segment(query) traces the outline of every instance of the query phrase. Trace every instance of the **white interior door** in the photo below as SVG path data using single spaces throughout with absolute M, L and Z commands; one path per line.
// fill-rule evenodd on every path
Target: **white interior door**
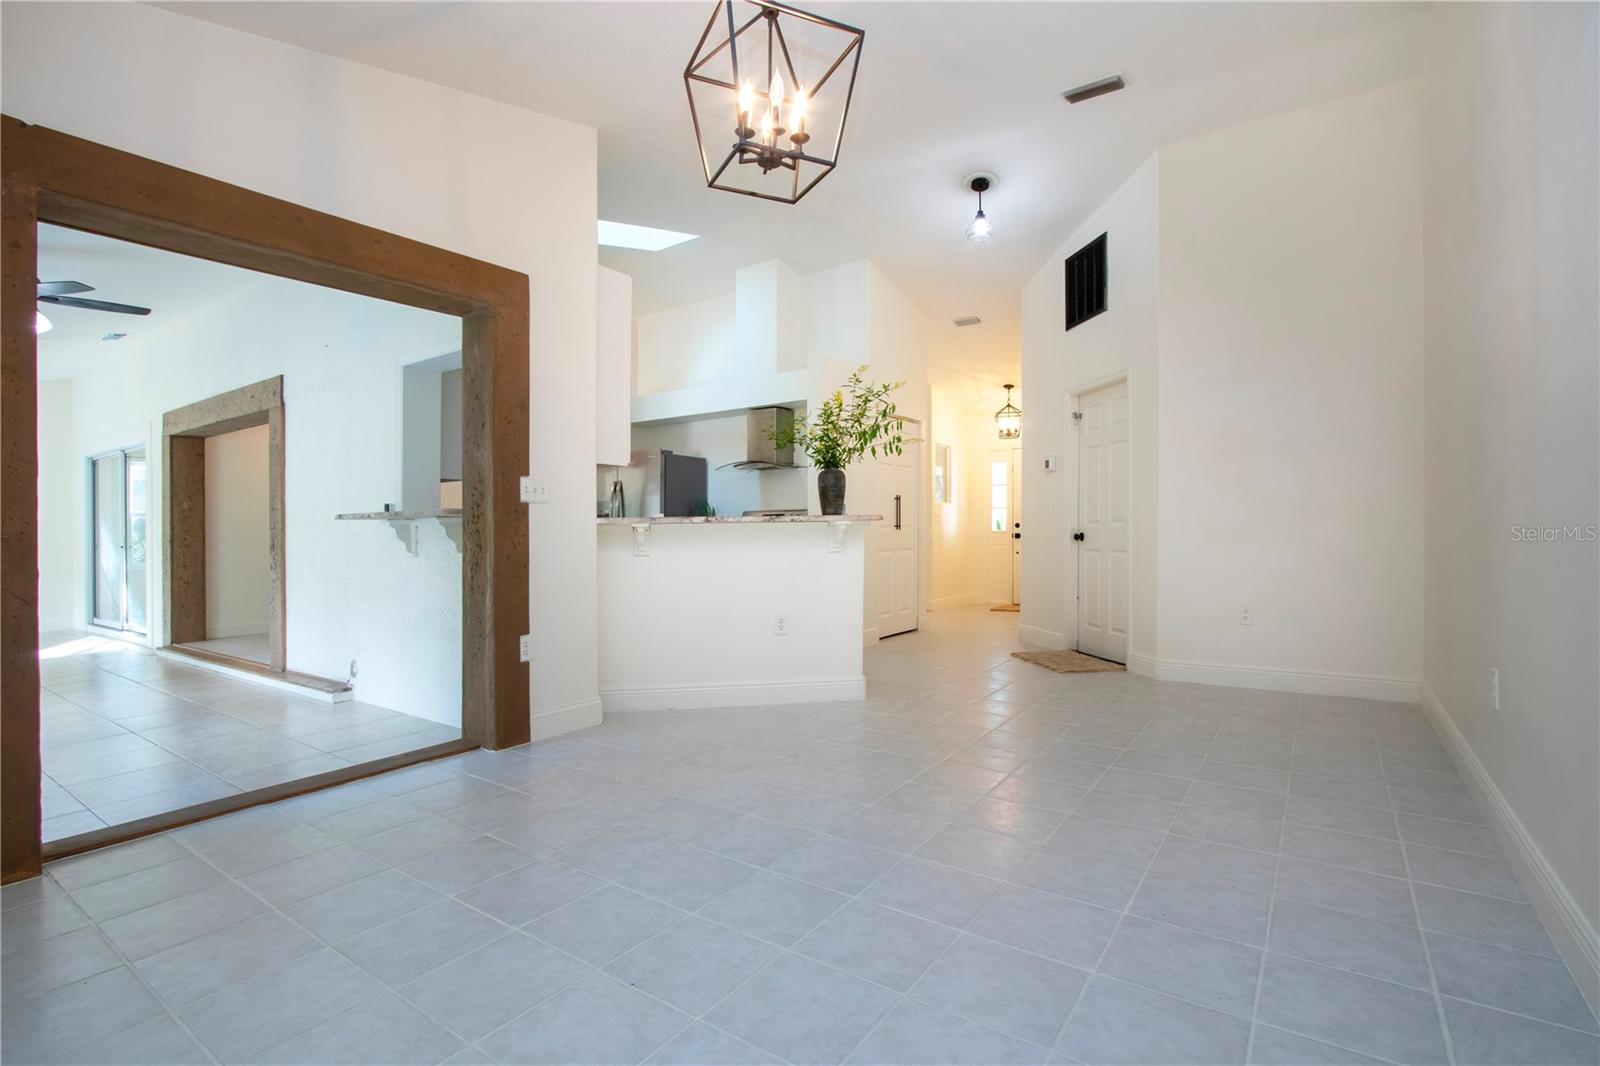
M 873 533 L 874 552 L 869 578 L 874 584 L 874 601 L 877 605 L 876 626 L 880 638 L 917 629 L 920 577 L 920 535 L 919 444 L 907 444 L 902 455 L 881 458 L 874 473 L 880 485 L 884 521 L 876 524 Z M 915 423 L 908 423 L 907 435 L 916 435 Z
M 1079 529 L 1073 533 L 1078 553 L 1079 651 L 1124 664 L 1127 660 L 1129 596 L 1128 522 L 1129 497 L 1129 410 L 1126 381 L 1079 397 Z
M 989 449 L 986 455 L 986 522 L 983 540 L 983 574 L 986 602 L 991 605 L 1018 603 L 1017 593 L 1020 588 L 1020 483 L 1020 448 L 1011 447 Z

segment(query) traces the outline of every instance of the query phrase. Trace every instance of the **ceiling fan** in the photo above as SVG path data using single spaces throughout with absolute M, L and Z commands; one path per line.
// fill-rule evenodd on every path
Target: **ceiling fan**
M 42 303 L 100 311 L 142 316 L 151 314 L 151 309 L 133 305 L 99 300 L 79 298 L 76 294 L 94 291 L 94 287 L 77 281 L 38 282 L 37 289 L 37 300 Z

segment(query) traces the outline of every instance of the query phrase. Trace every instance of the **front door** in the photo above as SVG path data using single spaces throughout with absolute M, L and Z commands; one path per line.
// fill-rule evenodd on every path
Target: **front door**
M 1122 664 L 1127 661 L 1129 602 L 1128 514 L 1129 510 L 1129 408 L 1126 382 L 1121 382 L 1079 397 L 1079 527 L 1073 534 L 1077 549 L 1079 610 L 1078 650 Z
M 1021 554 L 1020 447 L 994 447 L 987 452 L 987 504 L 983 556 L 983 576 L 986 602 L 991 605 L 1019 604 Z

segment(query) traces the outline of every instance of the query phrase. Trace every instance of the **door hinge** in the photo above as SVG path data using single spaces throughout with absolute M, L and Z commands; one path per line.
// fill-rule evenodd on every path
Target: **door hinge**
M 1072 411 L 1072 417 L 1074 421 L 1081 421 L 1083 417 L 1083 411 Z

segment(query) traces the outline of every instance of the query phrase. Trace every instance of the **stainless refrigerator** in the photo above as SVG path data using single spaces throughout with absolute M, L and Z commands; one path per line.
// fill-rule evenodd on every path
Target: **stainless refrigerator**
M 657 451 L 633 453 L 630 465 L 643 470 L 644 478 L 640 511 L 641 515 L 677 517 L 702 515 L 708 513 L 707 474 L 707 460 L 701 457 L 679 455 L 669 450 L 662 449 Z

